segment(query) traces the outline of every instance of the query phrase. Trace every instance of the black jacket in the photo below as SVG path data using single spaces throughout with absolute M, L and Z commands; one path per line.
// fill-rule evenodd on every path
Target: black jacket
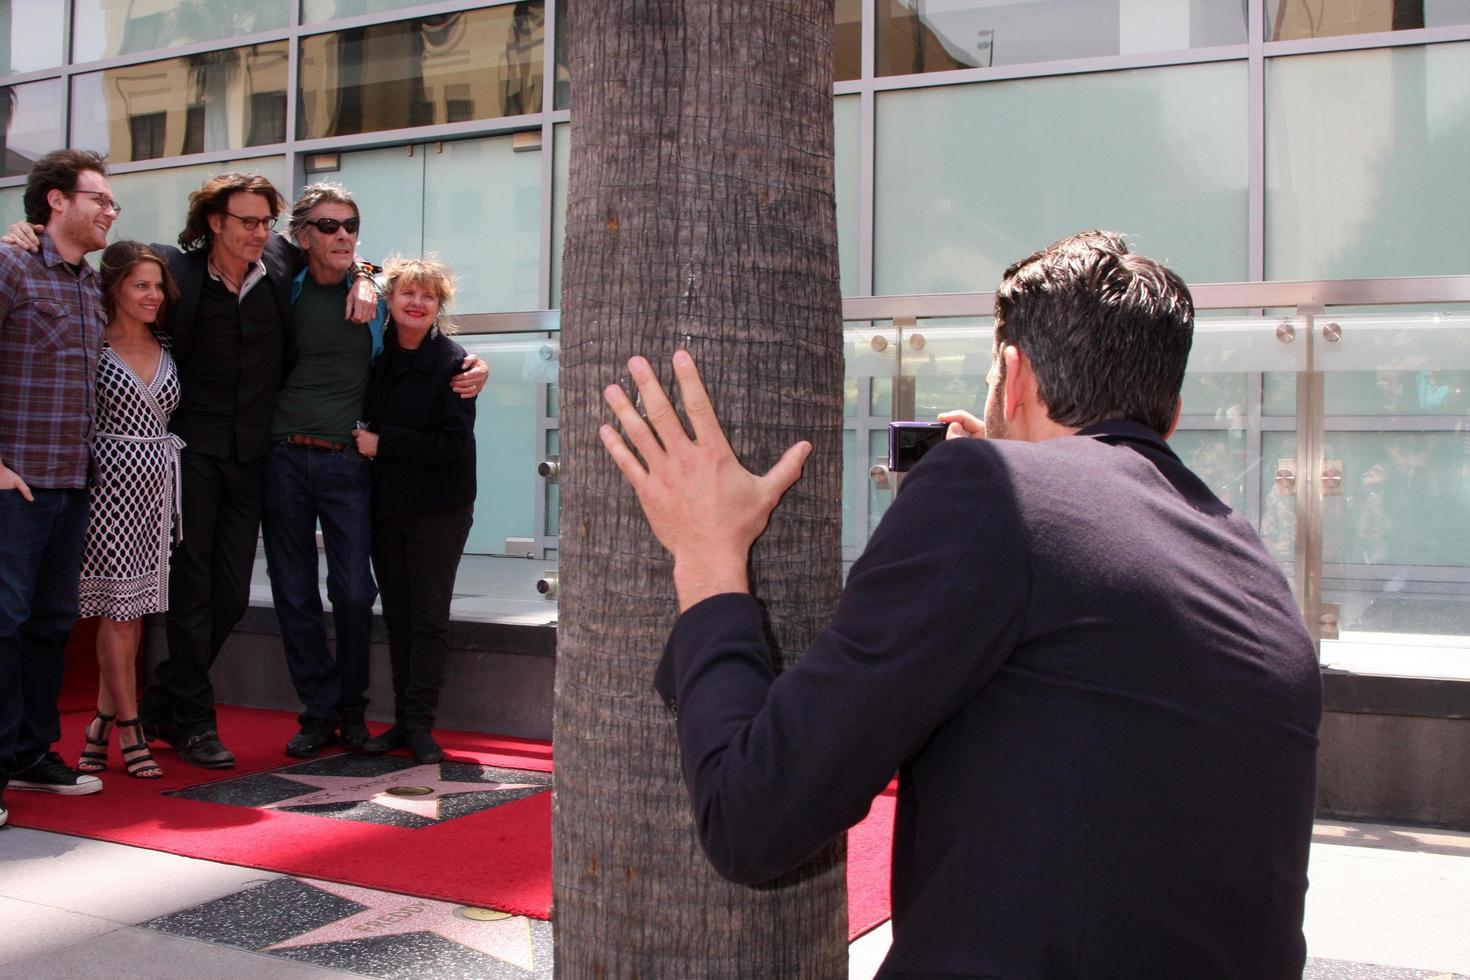
M 896 770 L 899 777 L 892 873 L 893 943 L 880 977 L 1299 977 L 1305 958 L 1302 922 L 1322 688 L 1314 651 L 1285 579 L 1249 524 L 1214 497 L 1154 432 L 1117 420 L 1043 443 L 955 439 L 932 449 L 913 470 L 849 577 L 834 619 L 794 667 L 773 678 L 758 604 L 743 593 L 711 597 L 678 619 L 659 673 L 659 692 L 677 704 L 682 763 L 702 841 L 717 869 L 739 880 L 758 881 L 783 873 L 860 818 Z
M 476 463 L 474 437 L 475 399 L 464 399 L 450 389 L 451 377 L 461 371 L 465 350 L 434 327 L 415 351 L 402 351 L 397 345 L 397 328 L 390 325 L 385 336 L 385 350 L 375 364 L 364 416 L 371 430 L 379 435 L 377 455 L 373 462 L 373 516 L 378 521 L 408 512 L 474 503 L 476 492 Z
M 151 247 L 165 259 L 180 291 L 179 302 L 166 321 L 183 390 L 183 401 L 171 421 L 171 428 L 189 443 L 190 450 L 223 457 L 233 454 L 244 463 L 263 457 L 267 445 L 275 403 L 282 381 L 285 352 L 295 339 L 290 300 L 291 281 L 302 260 L 299 251 L 279 235 L 271 234 L 262 257 L 267 276 L 253 288 L 240 308 L 242 319 L 238 363 L 225 370 L 202 355 L 203 360 L 196 360 L 196 341 L 201 328 L 199 312 L 201 297 L 207 277 L 208 248 L 185 253 L 174 246 L 155 244 Z M 265 290 L 268 297 L 255 295 L 256 290 Z

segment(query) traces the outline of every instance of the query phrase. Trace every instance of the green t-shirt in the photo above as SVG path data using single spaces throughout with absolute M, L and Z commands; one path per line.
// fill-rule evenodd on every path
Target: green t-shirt
M 367 325 L 349 322 L 344 315 L 347 292 L 346 282 L 321 287 L 309 274 L 305 276 L 294 309 L 297 359 L 278 396 L 271 435 L 276 441 L 294 433 L 347 444 L 355 454 L 352 430 L 362 411 L 370 376 L 371 334 Z

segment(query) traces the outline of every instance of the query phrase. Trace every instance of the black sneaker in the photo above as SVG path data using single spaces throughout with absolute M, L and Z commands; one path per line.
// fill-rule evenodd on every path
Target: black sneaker
M 420 764 L 431 764 L 441 762 L 444 758 L 442 750 L 429 731 L 423 730 L 414 730 L 407 733 L 406 741 L 415 761 Z
M 335 725 L 329 719 L 307 718 L 301 724 L 300 730 L 288 741 L 285 752 L 291 757 L 308 758 L 318 755 L 324 747 L 333 742 Z
M 57 753 L 49 752 L 27 769 L 12 775 L 7 786 L 12 789 L 40 791 L 64 795 L 87 795 L 101 791 L 103 787 L 102 781 L 96 776 L 81 773 L 68 767 Z
M 363 712 L 359 710 L 348 710 L 343 712 L 339 728 L 339 740 L 343 747 L 351 751 L 360 750 L 370 735 L 365 723 Z
M 186 763 L 205 768 L 233 768 L 236 763 L 235 756 L 221 743 L 215 730 L 208 730 L 187 736 L 176 735 L 168 740 Z

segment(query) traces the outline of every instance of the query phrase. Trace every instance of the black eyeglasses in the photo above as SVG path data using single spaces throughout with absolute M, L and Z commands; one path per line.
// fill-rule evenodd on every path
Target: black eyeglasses
M 339 228 L 344 228 L 350 234 L 356 234 L 360 226 L 360 218 L 355 216 L 344 220 L 340 220 L 332 218 L 320 218 L 312 220 L 304 220 L 301 224 L 315 227 L 322 233 L 328 235 L 335 234 Z
M 88 195 L 105 210 L 111 210 L 115 215 L 119 215 L 122 210 L 121 204 L 114 199 L 108 194 L 104 192 L 85 190 L 78 190 L 73 193 Z
M 253 232 L 259 227 L 263 225 L 268 230 L 274 228 L 278 218 L 273 217 L 265 218 L 240 216 L 227 211 L 226 210 L 225 214 L 240 221 L 244 229 L 248 232 Z

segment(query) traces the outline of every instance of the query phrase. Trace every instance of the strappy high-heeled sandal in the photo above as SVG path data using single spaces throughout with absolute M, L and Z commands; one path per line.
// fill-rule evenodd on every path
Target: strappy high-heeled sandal
M 163 771 L 154 760 L 144 735 L 142 721 L 137 718 L 129 720 L 120 720 L 116 722 L 119 732 L 119 742 L 127 775 L 131 777 L 145 779 L 157 779 L 163 775 Z M 125 729 L 132 731 L 135 741 L 131 744 L 126 744 L 123 740 L 122 734 Z
M 86 730 L 86 745 L 83 750 L 76 768 L 79 772 L 88 773 L 100 772 L 107 768 L 109 735 L 115 719 L 115 715 L 106 715 L 98 711 L 89 723 Z

